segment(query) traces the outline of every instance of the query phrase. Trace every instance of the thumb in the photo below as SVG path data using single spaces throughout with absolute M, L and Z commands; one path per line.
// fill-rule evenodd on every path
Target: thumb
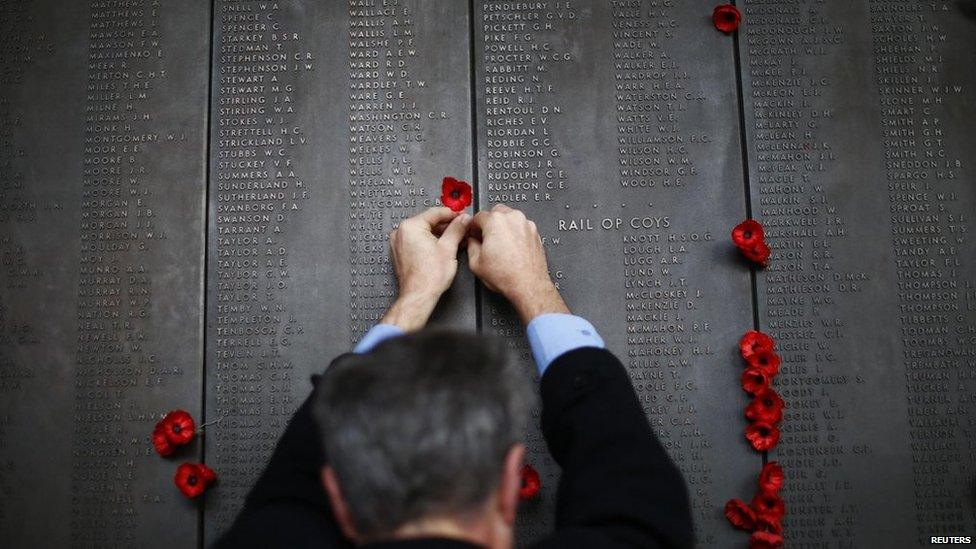
M 454 218 L 442 233 L 438 241 L 444 246 L 452 250 L 456 251 L 466 233 L 471 220 L 471 216 L 467 214 L 463 214 Z

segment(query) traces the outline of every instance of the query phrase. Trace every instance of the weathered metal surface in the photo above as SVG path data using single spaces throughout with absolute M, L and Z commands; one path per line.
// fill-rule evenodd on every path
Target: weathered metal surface
M 723 521 L 721 503 L 746 489 L 761 462 L 738 434 L 742 426 L 736 340 L 752 323 L 750 275 L 728 245 L 728 229 L 746 216 L 732 40 L 702 23 L 702 7 L 686 3 L 652 7 L 650 3 L 542 3 L 537 8 L 508 2 L 483 2 L 475 10 L 475 55 L 481 208 L 503 202 L 523 209 L 538 225 L 548 251 L 551 270 L 572 311 L 589 319 L 632 374 L 634 385 L 657 434 L 684 473 L 692 495 L 697 534 L 703 545 L 728 545 L 734 534 Z M 536 430 L 530 440 L 530 459 L 541 471 L 544 486 L 540 499 L 524 506 L 519 525 L 522 542 L 538 538 L 551 528 L 558 471 L 547 455 L 542 437 Z M 484 330 L 509 337 L 532 369 L 532 360 L 519 323 L 505 304 L 489 294 L 482 309 Z
M 0 273 L 3 339 L 0 350 L 0 540 L 8 547 L 50 546 L 105 547 L 159 545 L 188 546 L 197 542 L 198 510 L 173 487 L 174 460 L 197 460 L 199 449 L 195 444 L 169 460 L 155 455 L 148 437 L 161 413 L 181 407 L 199 416 L 202 386 L 204 225 L 209 11 L 208 5 L 184 0 L 153 7 L 34 0 L 3 3 L 0 9 L 2 32 L 0 119 L 3 131 L 0 163 L 3 269 Z
M 788 478 L 783 493 L 789 513 L 784 523 L 790 545 L 850 547 L 873 545 L 928 546 L 932 536 L 964 536 L 976 530 L 973 421 L 976 366 L 973 245 L 968 226 L 974 208 L 973 169 L 965 159 L 976 143 L 971 129 L 976 111 L 972 97 L 974 49 L 970 46 L 974 24 L 951 2 L 831 2 L 815 6 L 747 1 L 740 41 L 753 215 L 764 223 L 773 252 L 769 267 L 757 276 L 760 325 L 777 339 L 784 363 L 776 384 L 787 404 L 782 441 L 769 457 L 783 463 Z
M 430 17 L 435 1 L 403 1 L 390 8 L 337 2 L 281 4 L 217 1 L 215 5 L 208 288 L 207 418 L 220 421 L 207 436 L 206 461 L 222 473 L 220 489 L 208 494 L 205 538 L 211 540 L 230 524 L 294 409 L 310 392 L 309 376 L 322 370 L 338 354 L 348 351 L 381 316 L 395 295 L 396 285 L 389 262 L 387 234 L 403 219 L 436 204 L 442 178 L 448 174 L 471 181 L 471 129 L 467 5 L 458 2 Z M 433 321 L 459 328 L 475 329 L 474 280 L 464 269 Z
M 750 498 L 761 459 L 745 442 L 736 340 L 754 324 L 776 336 L 784 363 L 775 384 L 787 403 L 781 444 L 768 456 L 786 467 L 786 536 L 791 546 L 925 545 L 933 535 L 973 535 L 976 413 L 976 302 L 969 221 L 976 199 L 967 153 L 974 149 L 972 10 L 957 2 L 824 2 L 813 5 L 746 1 L 737 38 L 711 28 L 711 3 L 442 1 L 413 0 L 387 4 L 215 0 L 132 6 L 13 0 L 0 3 L 0 398 L 0 539 L 8 546 L 184 546 L 211 541 L 230 523 L 291 413 L 310 388 L 307 377 L 358 342 L 396 294 L 384 237 L 400 220 L 435 203 L 443 175 L 474 182 L 481 210 L 502 202 L 523 209 L 540 225 L 554 275 L 573 311 L 591 320 L 628 368 L 652 424 L 687 477 L 702 546 L 745 542 L 721 517 L 726 498 Z M 435 321 L 506 336 L 532 368 L 522 328 L 506 305 L 462 271 Z M 147 437 L 160 414 L 174 407 L 216 424 L 174 460 L 155 456 Z M 549 531 L 558 472 L 533 431 L 530 460 L 543 472 L 543 497 L 523 506 L 518 533 L 524 543 Z M 765 224 L 774 256 L 752 285 L 747 265 L 727 241 L 730 228 L 750 214 Z M 221 477 L 200 503 L 183 499 L 170 482 L 177 463 L 203 458 Z

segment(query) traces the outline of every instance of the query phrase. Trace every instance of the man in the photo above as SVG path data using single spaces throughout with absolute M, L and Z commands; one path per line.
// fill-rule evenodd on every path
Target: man
M 502 343 L 479 335 L 420 331 L 457 272 L 459 247 L 466 242 L 470 268 L 486 287 L 507 297 L 524 323 L 540 375 L 543 435 L 562 472 L 557 492 L 555 531 L 538 548 L 683 547 L 693 544 L 688 498 L 682 478 L 650 429 L 622 364 L 607 350 L 592 324 L 571 314 L 549 276 L 544 250 L 536 226 L 519 211 L 501 205 L 473 217 L 436 207 L 404 221 L 391 234 L 391 259 L 399 281 L 399 296 L 378 325 L 366 334 L 353 353 L 338 357 L 317 382 L 317 389 L 296 413 L 231 530 L 216 544 L 220 547 L 346 547 L 358 545 L 375 549 L 511 547 L 525 449 L 520 440 L 534 394 Z

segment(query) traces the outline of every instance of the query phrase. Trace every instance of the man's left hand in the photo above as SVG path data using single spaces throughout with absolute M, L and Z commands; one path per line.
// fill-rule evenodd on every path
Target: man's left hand
M 445 207 L 435 207 L 402 221 L 397 229 L 390 232 L 391 257 L 398 280 L 399 292 L 397 300 L 383 318 L 382 323 L 395 325 L 406 331 L 416 330 L 424 326 L 442 294 L 450 287 L 456 274 L 458 266 L 457 254 L 460 243 L 464 240 L 471 218 L 469 214 L 460 214 Z

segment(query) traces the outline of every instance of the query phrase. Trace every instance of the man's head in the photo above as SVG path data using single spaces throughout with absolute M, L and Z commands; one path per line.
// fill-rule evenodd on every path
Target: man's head
M 365 355 L 348 355 L 331 366 L 319 382 L 314 411 L 320 429 L 328 465 L 323 471 L 323 480 L 339 522 L 350 537 L 365 540 L 449 532 L 450 528 L 483 530 L 493 544 L 506 544 L 498 538 L 510 538 L 520 480 L 519 475 L 524 447 L 520 444 L 534 397 L 528 378 L 501 341 L 470 334 L 426 331 L 387 340 Z

